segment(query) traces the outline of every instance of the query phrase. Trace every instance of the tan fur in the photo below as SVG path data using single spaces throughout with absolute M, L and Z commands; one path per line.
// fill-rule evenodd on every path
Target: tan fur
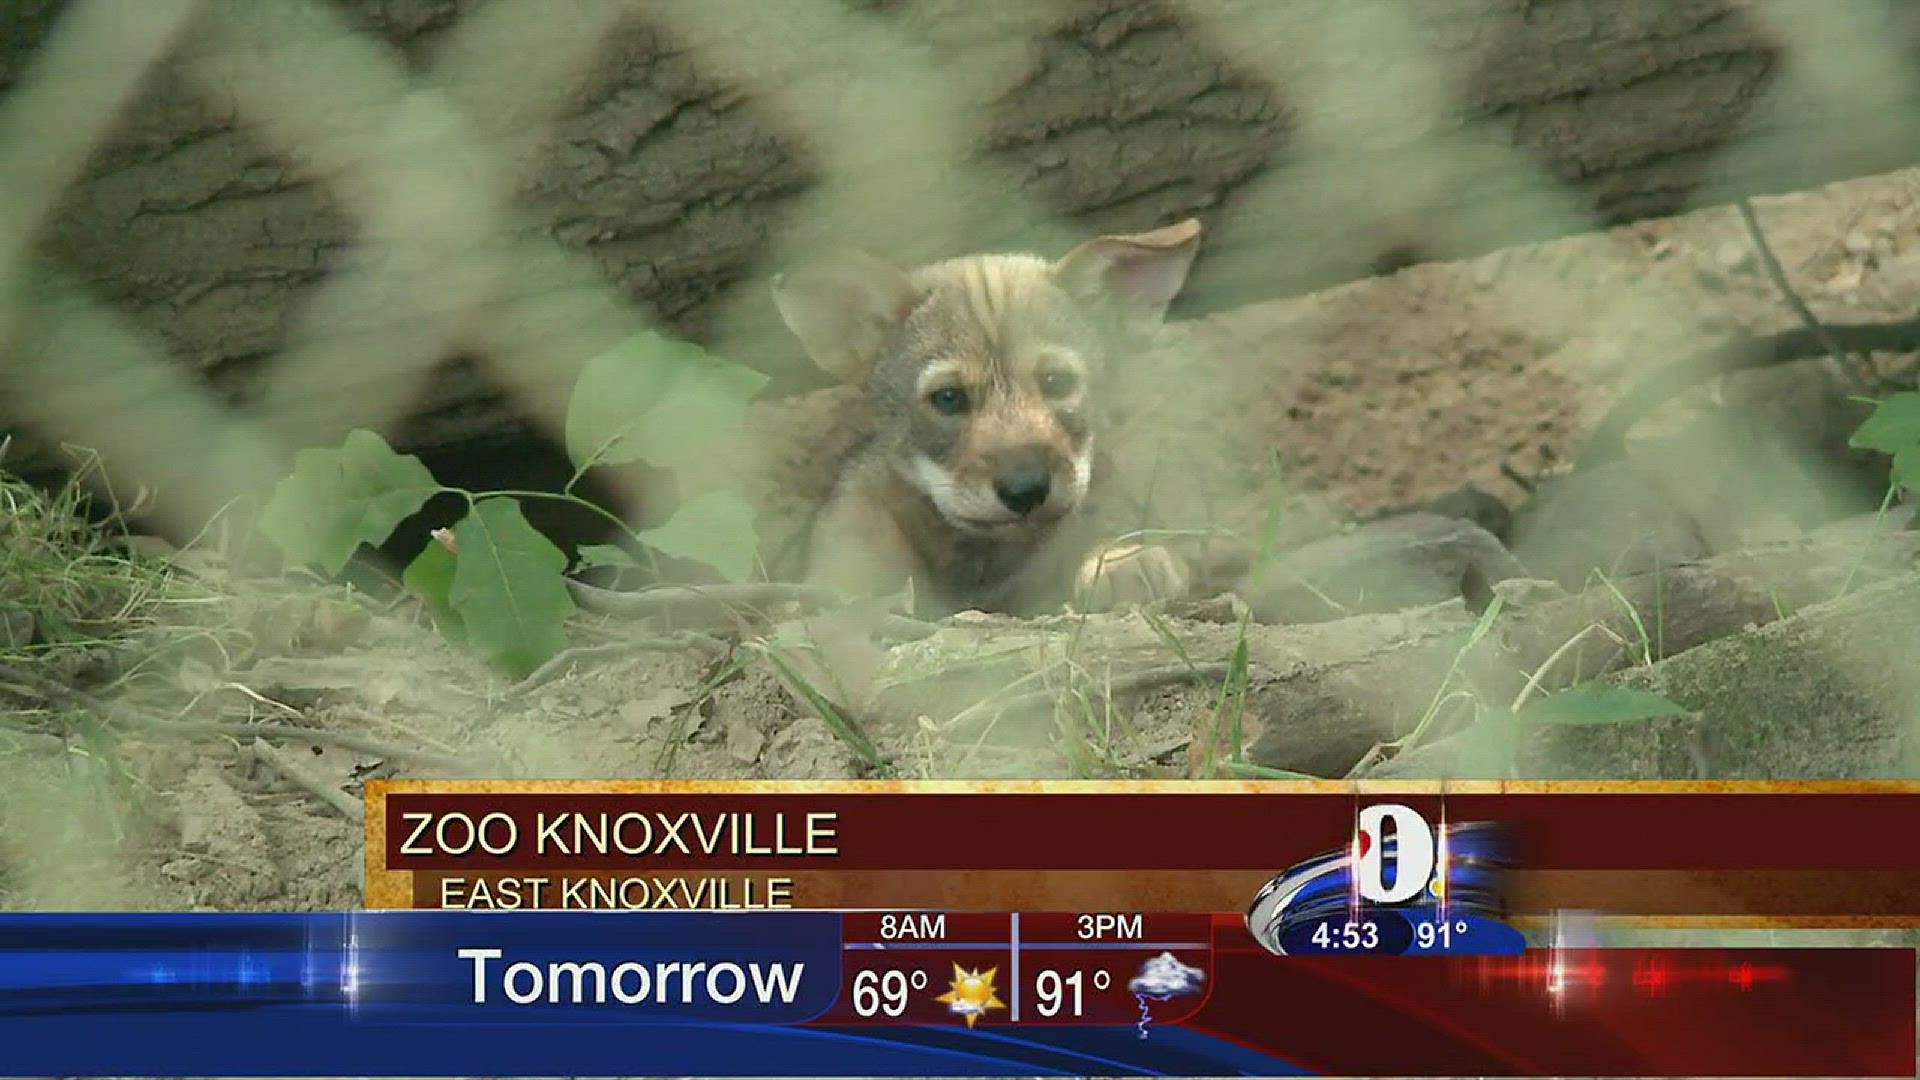
M 862 391 L 873 428 L 849 457 L 809 539 L 808 580 L 855 596 L 894 592 L 909 581 L 926 609 L 1046 610 L 1080 592 L 1118 603 L 1179 585 L 1186 573 L 1172 557 L 1108 561 L 1086 508 L 1105 476 L 1097 456 L 1101 383 L 1110 365 L 1127 363 L 1142 329 L 1158 320 L 1191 261 L 1199 227 L 1190 222 L 1149 233 L 1091 240 L 1057 263 L 1027 255 L 980 255 L 901 272 L 865 255 L 850 256 L 777 279 L 774 292 L 782 314 L 816 363 Z

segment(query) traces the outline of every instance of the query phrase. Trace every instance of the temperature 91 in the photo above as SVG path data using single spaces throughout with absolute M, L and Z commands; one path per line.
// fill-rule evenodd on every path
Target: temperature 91
M 927 973 L 917 970 L 909 972 L 894 970 L 883 971 L 863 970 L 855 974 L 852 983 L 852 1006 L 855 1014 L 861 1017 L 880 1015 L 899 1018 L 906 1012 L 911 992 L 924 990 L 929 984 Z
M 1430 950 L 1437 947 L 1443 950 L 1451 946 L 1455 934 L 1464 937 L 1470 932 L 1470 925 L 1465 919 L 1450 921 L 1420 922 L 1413 925 L 1416 946 L 1423 950 Z
M 1111 984 L 1111 976 L 1105 970 L 1096 970 L 1090 973 L 1078 970 L 1064 975 L 1055 969 L 1043 969 L 1035 976 L 1034 989 L 1037 1000 L 1035 1010 L 1042 1016 L 1053 1017 L 1065 1012 L 1068 1016 L 1077 1017 L 1083 1015 L 1083 994 L 1085 985 L 1090 981 L 1095 991 L 1105 991 Z

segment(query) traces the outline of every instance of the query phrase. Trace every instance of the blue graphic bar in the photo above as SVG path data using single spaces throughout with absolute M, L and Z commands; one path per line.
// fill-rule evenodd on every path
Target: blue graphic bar
M 1895 949 L 1603 950 L 1460 955 L 1463 944 L 1498 945 L 1501 927 L 1461 905 L 1436 924 L 1423 911 L 1361 908 L 1352 916 L 1273 917 L 1288 948 L 1277 956 L 1234 915 L 1021 913 L 474 911 L 385 911 L 368 913 L 0 915 L 0 1076 L 954 1076 L 1643 1075 L 1914 1076 L 1914 952 Z
M 1170 1027 L 1143 1041 L 1131 1025 L 1013 1029 L 959 1024 L 874 1026 L 815 1024 L 847 996 L 842 915 L 828 912 L 381 912 L 310 914 L 124 914 L 0 915 L 0 1075 L 470 1076 L 475 1075 L 1148 1075 L 1297 1074 L 1301 1070 L 1278 1058 Z

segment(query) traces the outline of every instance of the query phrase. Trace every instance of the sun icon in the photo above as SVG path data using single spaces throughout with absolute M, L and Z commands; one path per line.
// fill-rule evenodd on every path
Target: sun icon
M 988 1010 L 1007 1007 L 997 997 L 994 985 L 997 968 L 989 968 L 984 971 L 967 971 L 956 963 L 949 991 L 934 999 L 947 1005 L 952 1013 L 963 1016 L 971 1029 Z

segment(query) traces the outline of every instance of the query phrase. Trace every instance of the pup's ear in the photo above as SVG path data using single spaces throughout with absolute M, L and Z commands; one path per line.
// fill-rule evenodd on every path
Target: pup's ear
M 865 253 L 847 252 L 815 265 L 775 276 L 772 283 L 773 298 L 782 318 L 818 367 L 848 384 L 863 383 L 888 333 L 909 313 L 919 297 L 902 270 Z
M 1083 243 L 1054 264 L 1055 281 L 1069 292 L 1083 297 L 1108 296 L 1158 319 L 1183 287 L 1197 251 L 1202 226 L 1196 218 L 1175 224 L 1140 234 L 1098 237 Z

